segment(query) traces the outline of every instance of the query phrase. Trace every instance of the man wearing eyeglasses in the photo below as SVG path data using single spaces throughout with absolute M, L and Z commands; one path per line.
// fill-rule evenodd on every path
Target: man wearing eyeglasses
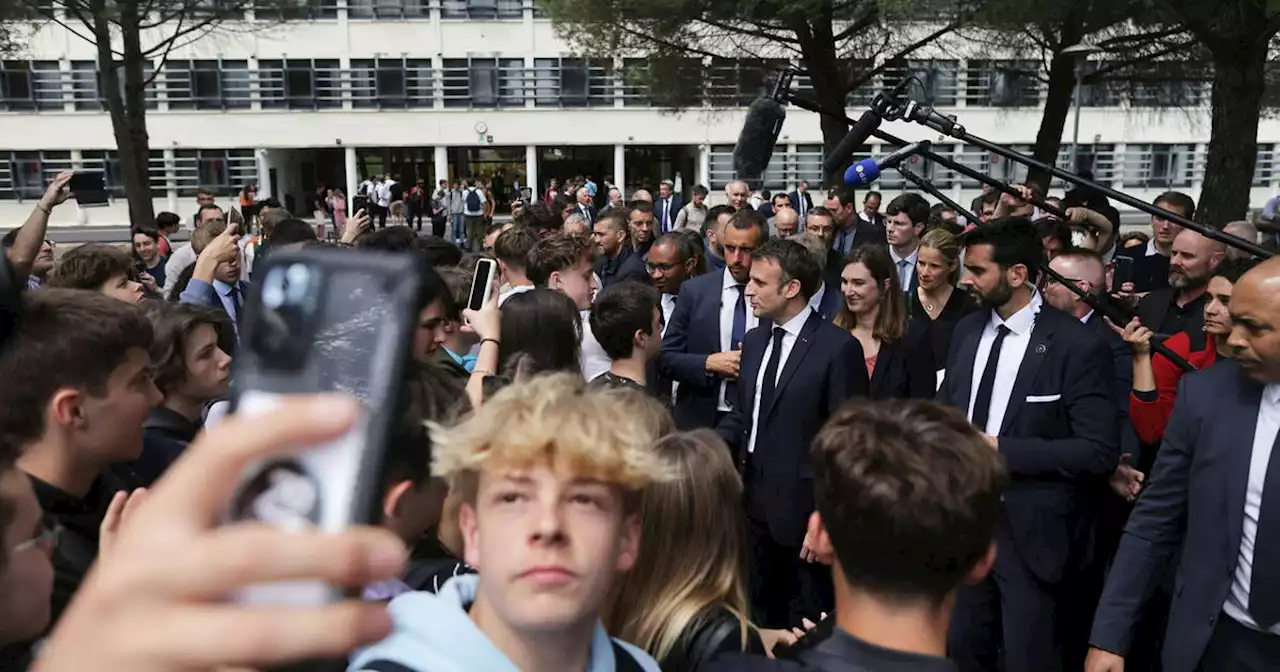
M 0 243 L 12 269 L 13 278 L 26 278 L 26 288 L 33 289 L 40 287 L 54 264 L 54 243 L 46 237 L 47 228 L 53 209 L 70 197 L 68 186 L 72 172 L 63 172 L 57 176 L 37 203 L 22 226 L 6 233 Z

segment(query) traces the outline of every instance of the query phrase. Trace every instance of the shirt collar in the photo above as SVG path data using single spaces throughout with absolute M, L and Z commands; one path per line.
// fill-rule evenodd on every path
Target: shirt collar
M 223 296 L 228 296 L 233 289 L 238 289 L 239 283 L 233 284 L 225 283 L 219 280 L 215 279 L 212 284 L 212 285 L 219 294 Z
M 812 309 L 807 306 L 787 322 L 780 325 L 783 330 L 789 334 L 797 337 L 812 313 Z
M 825 293 L 825 281 L 819 286 L 818 290 L 810 300 L 809 305 L 812 308 L 816 308 L 820 306 Z
M 1148 240 L 1145 250 L 1145 256 L 1154 256 L 1160 254 L 1155 246 L 1154 239 Z
M 1094 309 L 1090 311 L 1080 319 L 1081 322 L 1087 324 L 1095 313 Z
M 1033 295 L 1028 304 L 1014 314 L 1007 320 L 1002 319 L 994 309 L 991 312 L 991 325 L 997 328 L 1001 325 L 1008 327 L 1013 334 L 1021 335 L 1029 331 L 1034 325 L 1037 316 L 1042 306 L 1043 302 L 1039 291 L 1033 291 Z
M 1280 404 L 1280 383 L 1272 383 L 1266 385 L 1264 389 L 1263 396 L 1266 403 L 1273 404 Z
M 736 281 L 731 274 L 727 266 L 723 269 L 722 282 L 722 290 L 736 289 L 741 284 Z
M 918 260 L 918 247 L 909 255 L 903 257 L 898 254 L 891 245 L 888 247 L 890 255 L 896 266 L 902 261 L 908 261 L 913 264 Z

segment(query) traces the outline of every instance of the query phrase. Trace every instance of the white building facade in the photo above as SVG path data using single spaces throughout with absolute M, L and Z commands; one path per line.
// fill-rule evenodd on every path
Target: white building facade
M 366 175 L 394 173 L 406 181 L 488 177 L 505 200 L 531 184 L 544 191 L 549 179 L 588 174 L 635 188 L 654 188 L 661 179 L 676 179 L 685 191 L 700 183 L 718 193 L 733 175 L 731 152 L 741 127 L 743 110 L 765 82 L 760 63 L 705 62 L 702 81 L 672 81 L 716 104 L 677 112 L 652 106 L 645 90 L 600 64 L 575 57 L 529 0 L 324 0 L 311 0 L 311 19 L 264 27 L 248 15 L 243 29 L 232 24 L 169 55 L 148 90 L 151 188 L 156 210 L 192 215 L 198 187 L 211 187 L 225 204 L 246 184 L 302 208 L 301 195 L 322 183 L 352 192 Z M 95 46 L 53 23 L 37 30 L 24 55 L 0 62 L 0 229 L 19 225 L 52 177 L 64 169 L 103 170 L 116 202 L 103 209 L 58 208 L 53 225 L 128 225 L 110 121 L 99 94 Z M 1199 196 L 1209 129 L 1207 85 L 1155 85 L 1122 93 L 1095 86 L 1082 90 L 1077 167 L 1091 169 L 1099 180 L 1148 200 L 1169 188 Z M 849 96 L 849 116 L 857 117 L 875 91 L 910 70 L 922 80 L 933 103 L 976 135 L 1028 151 L 1039 128 L 1041 84 L 1013 73 L 1027 64 L 951 44 L 925 51 Z M 792 107 L 763 186 L 776 191 L 805 178 L 818 185 L 823 150 L 817 116 Z M 932 139 L 936 151 L 1002 179 L 1017 180 L 1026 170 L 917 125 L 897 123 L 884 128 L 909 140 Z M 1280 190 L 1280 170 L 1274 165 L 1280 120 L 1262 120 L 1252 201 L 1257 206 Z M 924 161 L 914 166 L 963 203 L 977 194 L 976 182 Z M 1068 117 L 1059 164 L 1069 166 L 1074 117 Z M 889 174 L 876 189 L 892 194 L 903 187 Z M 870 155 L 886 154 L 892 148 L 873 144 Z M 1181 110 L 1163 107 L 1173 97 L 1185 104 Z M 624 69 L 641 65 L 629 60 L 614 63 Z

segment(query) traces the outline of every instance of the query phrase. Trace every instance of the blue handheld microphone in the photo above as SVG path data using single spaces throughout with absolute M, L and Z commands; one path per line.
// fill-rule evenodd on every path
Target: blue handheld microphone
M 891 168 L 897 165 L 912 155 L 924 151 L 928 151 L 931 145 L 931 141 L 923 140 L 906 146 L 880 159 L 867 158 L 853 163 L 844 173 L 844 184 L 855 187 L 866 186 L 877 180 L 884 169 Z

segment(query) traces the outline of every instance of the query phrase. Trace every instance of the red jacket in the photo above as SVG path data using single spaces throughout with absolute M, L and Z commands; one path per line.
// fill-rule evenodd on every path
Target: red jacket
M 1163 356 L 1156 355 L 1151 358 L 1157 397 L 1152 403 L 1144 401 L 1131 391 L 1130 400 L 1130 418 L 1139 440 L 1147 444 L 1158 444 L 1162 439 L 1175 400 L 1178 383 L 1184 374 L 1183 370 Z M 1190 338 L 1186 332 L 1180 332 L 1165 340 L 1165 345 L 1176 354 L 1187 360 L 1199 370 L 1216 363 L 1217 353 L 1213 336 L 1206 334 L 1205 349 L 1192 353 Z

